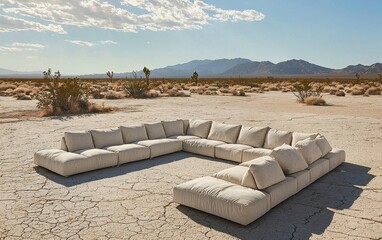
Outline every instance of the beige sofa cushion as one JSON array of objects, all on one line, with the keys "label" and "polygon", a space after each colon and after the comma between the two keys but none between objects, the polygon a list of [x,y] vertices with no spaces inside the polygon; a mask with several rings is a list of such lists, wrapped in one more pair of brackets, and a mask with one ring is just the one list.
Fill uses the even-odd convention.
[{"label": "beige sofa cushion", "polygon": [[167,137],[175,136],[179,136],[184,135],[184,131],[183,122],[182,120],[174,120],[172,121],[162,121],[162,123],[165,133]]},{"label": "beige sofa cushion", "polygon": [[330,171],[337,167],[338,166],[345,161],[346,155],[344,150],[340,149],[332,149],[329,153],[324,156],[324,158],[329,160],[330,170]]},{"label": "beige sofa cushion", "polygon": [[124,145],[110,146],[104,149],[106,149],[106,150],[118,153],[118,164],[120,165],[125,163],[148,159],[150,158],[150,148],[148,147],[136,144],[122,144]]},{"label": "beige sofa cushion", "polygon": [[308,170],[304,170],[291,174],[292,175],[287,175],[287,177],[292,177],[296,179],[297,181],[297,191],[301,191],[303,188],[307,187],[310,183],[310,171]]},{"label": "beige sofa cushion", "polygon": [[104,148],[110,146],[120,145],[124,144],[121,131],[120,128],[113,128],[111,129],[100,129],[92,130],[90,131],[93,139],[94,144],[96,148]]},{"label": "beige sofa cushion", "polygon": [[264,189],[275,184],[284,180],[285,176],[280,166],[276,160],[272,159],[258,158],[257,161],[252,161],[252,163],[249,167],[250,170],[254,177],[256,184],[259,189]]},{"label": "beige sofa cushion", "polygon": [[315,141],[317,145],[320,149],[322,153],[322,156],[324,156],[329,153],[332,149],[331,145],[329,143],[325,137],[321,135],[318,135],[315,140]]},{"label": "beige sofa cushion", "polygon": [[157,139],[159,139],[166,138],[166,134],[164,130],[163,126],[161,122],[156,122],[158,123],[154,123],[144,124],[144,125],[146,129],[147,135],[150,140]]},{"label": "beige sofa cushion", "polygon": [[248,167],[238,165],[240,166],[236,166],[226,169],[214,174],[213,177],[215,177],[226,181],[246,187],[251,187],[249,188],[257,189],[257,187],[254,179]]},{"label": "beige sofa cushion", "polygon": [[264,148],[271,149],[275,148],[284,144],[286,144],[290,145],[291,143],[292,137],[292,133],[287,131],[283,131],[274,129],[269,129],[266,136],[264,144]]},{"label": "beige sofa cushion", "polygon": [[309,139],[313,140],[317,137],[318,133],[305,133],[297,132],[293,132],[292,137],[292,143],[291,145],[293,146],[298,142],[302,140]]},{"label": "beige sofa cushion", "polygon": [[144,140],[148,140],[148,138],[145,126],[142,124],[138,125],[134,125],[130,126],[127,127],[123,126],[120,127],[122,132],[123,139],[125,144],[127,144],[135,142]]},{"label": "beige sofa cushion", "polygon": [[211,127],[212,121],[202,120],[196,120],[193,119],[189,120],[189,126],[187,130],[187,135],[191,135],[196,136],[203,138],[207,138],[209,132]]},{"label": "beige sofa cushion", "polygon": [[253,148],[249,149],[243,150],[242,155],[242,162],[246,162],[257,158],[265,156],[269,156],[270,155],[272,151],[271,149],[259,148]]},{"label": "beige sofa cushion", "polygon": [[76,132],[65,132],[64,134],[66,145],[69,151],[72,152],[79,150],[87,149],[91,149],[94,148],[93,140],[90,132],[88,131],[78,131]]},{"label": "beige sofa cushion", "polygon": [[252,147],[247,145],[235,144],[224,144],[215,147],[215,157],[218,158],[233,161],[241,163],[242,161],[242,154],[243,150],[250,149],[252,149]]},{"label": "beige sofa cushion", "polygon": [[254,147],[260,148],[263,147],[265,139],[266,134],[269,128],[267,127],[248,127],[242,126],[237,141],[238,144],[242,144],[247,145]]},{"label": "beige sofa cushion", "polygon": [[278,162],[282,169],[285,174],[292,174],[296,172],[301,171],[307,168],[308,166],[307,162],[305,161],[303,157],[298,150],[286,144],[282,144],[284,145],[278,147],[274,149],[270,155],[270,156],[275,158]]},{"label": "beige sofa cushion", "polygon": [[188,133],[187,132],[189,125],[189,120],[187,119],[181,119],[177,118],[176,120],[179,120],[183,122],[183,133],[184,135]]},{"label": "beige sofa cushion", "polygon": [[321,158],[322,154],[322,153],[315,141],[309,139],[305,139],[296,143],[295,146],[304,158],[307,163],[310,164],[311,164],[320,158]]},{"label": "beige sofa cushion", "polygon": [[282,181],[267,188],[262,190],[264,192],[268,193],[270,196],[270,207],[272,208],[283,201],[297,193],[298,186],[297,185],[297,179],[296,179],[292,177],[287,177]]},{"label": "beige sofa cushion", "polygon": [[244,225],[248,224],[265,214],[269,210],[270,198],[268,194],[260,191],[245,187],[212,177],[201,177],[175,186],[173,190],[173,198],[174,202],[200,210],[238,223]]},{"label": "beige sofa cushion", "polygon": [[170,139],[164,138],[166,139],[156,139],[150,140],[138,141],[137,144],[150,148],[150,158],[154,158],[155,157],[172,153],[180,151],[182,151],[182,141],[177,139]]},{"label": "beige sofa cushion", "polygon": [[215,147],[219,145],[225,144],[224,142],[220,141],[205,139],[188,139],[183,141],[183,151],[199,154],[205,156],[211,157],[215,157]]},{"label": "beige sofa cushion", "polygon": [[207,139],[221,141],[228,143],[236,143],[236,141],[238,137],[241,126],[241,125],[224,124],[222,123],[213,122]]},{"label": "beige sofa cushion", "polygon": [[310,183],[314,182],[315,181],[326,174],[330,171],[330,161],[327,159],[320,159],[309,165],[308,169],[310,173]]},{"label": "beige sofa cushion", "polygon": [[65,137],[61,137],[60,148],[61,150],[68,151],[67,145],[66,144]]}]

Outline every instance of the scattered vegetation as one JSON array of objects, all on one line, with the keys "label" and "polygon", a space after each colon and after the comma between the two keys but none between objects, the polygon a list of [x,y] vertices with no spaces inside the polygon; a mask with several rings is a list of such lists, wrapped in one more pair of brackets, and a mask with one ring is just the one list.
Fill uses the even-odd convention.
[{"label": "scattered vegetation", "polygon": [[124,88],[128,96],[135,98],[144,98],[150,96],[152,95],[146,94],[149,92],[149,88],[147,84],[144,81],[135,79],[131,80],[126,79],[126,81],[124,85]]},{"label": "scattered vegetation", "polygon": [[317,85],[305,80],[304,81],[298,82],[294,84],[293,83],[293,88],[292,93],[297,97],[298,101],[304,103],[307,98],[312,97],[322,97],[323,86],[321,85]]},{"label": "scattered vegetation", "polygon": [[327,105],[325,100],[320,96],[310,96],[306,98],[305,97],[304,103],[308,105],[323,106]]},{"label": "scattered vegetation", "polygon": [[149,79],[151,71],[146,67],[143,68],[143,73],[145,74],[147,85],[148,87],[150,84],[150,83]]},{"label": "scattered vegetation", "polygon": [[198,84],[198,78],[199,76],[197,72],[195,71],[194,71],[191,77],[191,80],[195,82],[195,86],[199,85]]},{"label": "scattered vegetation", "polygon": [[112,81],[114,74],[112,70],[111,72],[109,71],[105,74],[109,77],[110,81]]}]

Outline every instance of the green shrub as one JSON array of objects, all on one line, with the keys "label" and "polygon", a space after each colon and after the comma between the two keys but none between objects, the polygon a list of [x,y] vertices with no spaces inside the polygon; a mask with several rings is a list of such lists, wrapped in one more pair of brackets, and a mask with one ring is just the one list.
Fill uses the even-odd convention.
[{"label": "green shrub", "polygon": [[298,101],[304,103],[306,98],[311,97],[320,97],[322,96],[323,86],[321,85],[316,85],[314,86],[311,81],[303,80],[305,81],[298,82],[294,84],[293,85],[292,92],[298,99]]},{"label": "green shrub", "polygon": [[149,87],[148,87],[146,82],[141,80],[126,80],[124,84],[124,89],[126,93],[130,96],[134,98],[143,98],[147,97],[147,92],[149,91]]}]

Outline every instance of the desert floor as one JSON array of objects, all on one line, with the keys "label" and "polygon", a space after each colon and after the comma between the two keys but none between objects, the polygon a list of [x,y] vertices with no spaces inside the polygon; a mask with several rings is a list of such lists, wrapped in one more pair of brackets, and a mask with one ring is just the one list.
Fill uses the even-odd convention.
[{"label": "desert floor", "polygon": [[[37,118],[27,112],[35,109],[36,101],[22,101],[0,96],[0,239],[156,239],[160,238],[177,239],[382,239],[382,96],[347,96],[343,98],[327,95],[323,97],[334,106],[317,107],[299,104],[291,93],[269,92],[262,94],[250,94],[246,97],[193,95],[187,98],[178,98],[103,100],[96,102],[121,108],[113,113],[67,117]],[[65,178],[33,165],[33,153],[40,149],[58,147],[61,137],[65,131],[113,127],[175,118],[191,118],[208,119],[251,126],[268,126],[284,130],[322,133],[328,138],[332,146],[345,149],[347,156],[346,162],[302,191],[274,208],[264,216],[245,227],[199,211],[178,205],[172,201],[172,189],[175,185],[195,178],[212,174],[236,164],[227,161],[217,160],[186,153],[178,153]]]}]

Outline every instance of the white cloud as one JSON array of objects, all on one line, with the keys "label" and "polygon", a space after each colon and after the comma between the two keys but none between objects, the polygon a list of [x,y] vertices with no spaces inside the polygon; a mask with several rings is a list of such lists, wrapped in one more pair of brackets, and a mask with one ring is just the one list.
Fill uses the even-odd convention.
[{"label": "white cloud", "polygon": [[64,40],[66,41],[73,44],[81,46],[91,47],[99,45],[117,44],[118,44],[117,42],[110,40],[105,40],[96,42],[92,42],[79,40]]},{"label": "white cloud", "polygon": [[0,32],[10,32],[27,31],[31,31],[29,30],[40,32],[52,32],[61,34],[65,34],[66,33],[62,26],[55,24],[50,23],[52,24],[45,25],[37,22],[25,20],[26,19],[12,17],[4,15],[0,15]]},{"label": "white cloud", "polygon": [[37,51],[41,49],[45,48],[45,46],[41,44],[32,43],[20,42],[14,42],[16,43],[9,44],[2,46],[0,46],[0,52],[18,52],[33,51]]},{"label": "white cloud", "polygon": [[[48,2],[45,0],[0,0],[0,4],[3,4],[2,9],[6,14],[19,17],[13,19],[14,28],[9,26],[1,28],[0,23],[0,31],[20,31],[29,29],[24,25],[35,25],[31,30],[42,31],[50,31],[60,33],[65,33],[62,26],[93,27],[105,29],[109,29],[124,32],[135,32],[139,30],[145,30],[160,31],[169,30],[200,29],[205,25],[215,21],[229,21],[233,22],[242,21],[259,21],[265,18],[263,14],[251,9],[245,10],[225,10],[199,0],[121,0],[122,6],[116,6],[104,0],[51,0]],[[139,14],[131,8],[137,8],[142,10]],[[39,22],[33,22],[26,20],[31,18],[35,19]],[[40,23],[41,21],[50,23],[47,26]],[[9,16],[2,16],[4,17],[13,18]]]}]

